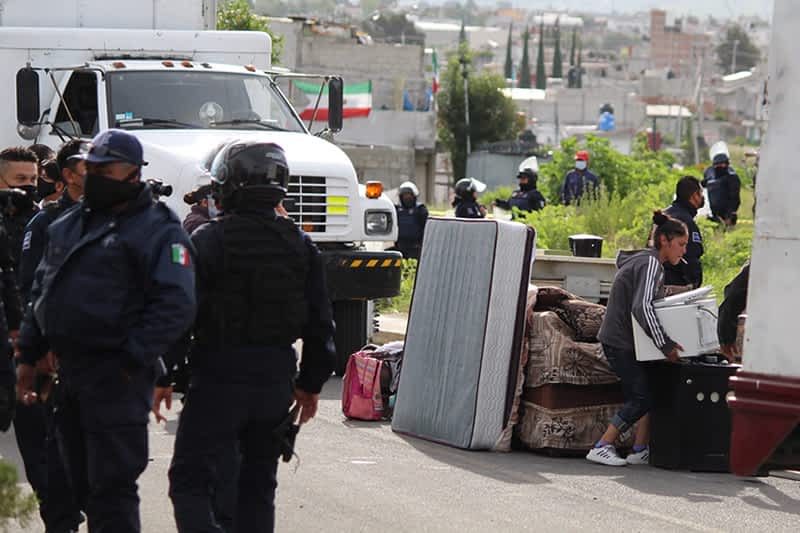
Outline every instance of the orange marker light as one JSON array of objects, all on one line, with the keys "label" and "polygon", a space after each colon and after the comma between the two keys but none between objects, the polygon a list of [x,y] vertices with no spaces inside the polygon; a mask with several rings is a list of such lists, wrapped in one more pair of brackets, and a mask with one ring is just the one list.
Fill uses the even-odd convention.
[{"label": "orange marker light", "polygon": [[181,61],[181,65],[186,68],[193,68],[194,66],[191,62],[187,61],[183,61],[182,63]]},{"label": "orange marker light", "polygon": [[174,67],[174,63],[171,61],[162,61],[162,65],[166,67],[170,68]]},{"label": "orange marker light", "polygon": [[113,67],[118,69],[122,68],[126,68],[126,65],[122,62],[114,62],[112,65]]},{"label": "orange marker light", "polygon": [[307,233],[313,233],[315,228],[313,224],[302,224],[302,230]]},{"label": "orange marker light", "polygon": [[251,65],[245,65],[244,68],[250,72],[256,72],[256,70],[255,66]]},{"label": "orange marker light", "polygon": [[366,184],[366,195],[368,198],[375,199],[380,197],[383,191],[383,184],[379,181],[368,181]]}]

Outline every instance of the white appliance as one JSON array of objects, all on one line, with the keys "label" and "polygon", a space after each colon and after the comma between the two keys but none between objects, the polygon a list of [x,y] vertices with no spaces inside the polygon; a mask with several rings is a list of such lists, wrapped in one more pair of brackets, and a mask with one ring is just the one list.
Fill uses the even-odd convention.
[{"label": "white appliance", "polygon": [[[679,353],[681,357],[692,357],[718,351],[717,323],[718,307],[710,288],[702,288],[654,302],[655,314],[668,336],[683,347],[684,351]],[[653,341],[635,319],[631,316],[633,327],[636,357],[638,361],[652,361],[665,359],[664,355],[655,345]]]}]

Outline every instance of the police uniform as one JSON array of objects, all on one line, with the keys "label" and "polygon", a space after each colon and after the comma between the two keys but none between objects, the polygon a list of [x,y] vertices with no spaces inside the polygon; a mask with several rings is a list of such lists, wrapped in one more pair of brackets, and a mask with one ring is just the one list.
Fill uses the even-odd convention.
[{"label": "police uniform", "polygon": [[[148,461],[147,428],[159,358],[190,324],[195,312],[194,271],[191,260],[191,244],[176,215],[162,203],[154,202],[150,185],[132,183],[138,194],[115,210],[94,210],[88,194],[90,172],[84,199],[49,226],[46,249],[31,292],[31,307],[24,320],[18,344],[23,364],[33,365],[51,349],[59,357],[59,390],[55,426],[72,486],[80,507],[86,511],[91,532],[136,532],[140,530],[137,480]],[[91,151],[106,142],[119,154],[118,141],[137,144],[141,159],[141,145],[128,133],[109,129],[95,137]]]},{"label": "police uniform", "polygon": [[703,179],[701,183],[708,191],[709,202],[713,217],[720,219],[725,219],[730,220],[735,224],[738,209],[741,203],[740,196],[741,183],[740,179],[734,170],[729,167],[725,169],[718,169],[712,166],[705,171]]},{"label": "police uniform", "polygon": [[544,197],[536,188],[528,189],[524,189],[520,188],[512,193],[508,201],[497,200],[496,203],[500,208],[511,210],[515,208],[521,211],[527,212],[539,210],[543,209],[546,203]]},{"label": "police uniform", "polygon": [[19,329],[22,309],[15,281],[15,274],[10,252],[9,240],[5,228],[0,224],[0,367],[0,431],[7,431],[14,416],[15,406],[15,384],[16,380],[12,358],[12,348],[8,341],[8,334],[9,330]]},{"label": "police uniform", "polygon": [[425,227],[429,214],[425,205],[417,202],[411,208],[401,204],[395,206],[396,208],[398,220],[398,239],[396,243],[395,248],[402,253],[404,258],[408,258],[419,259]]},{"label": "police uniform", "polygon": [[701,258],[704,252],[703,240],[700,230],[695,221],[697,210],[687,203],[676,200],[664,210],[665,214],[682,222],[687,226],[689,237],[683,260],[676,265],[668,263],[664,264],[665,276],[665,285],[691,285],[696,288],[702,286],[703,275]]},{"label": "police uniform", "polygon": [[[318,393],[333,370],[336,350],[333,341],[334,325],[319,251],[291,220],[276,215],[274,208],[256,198],[231,205],[222,197],[225,214],[196,229],[191,238],[196,250],[198,310],[190,359],[191,381],[178,427],[173,458],[169,473],[171,497],[179,532],[221,531],[213,504],[232,452],[238,445],[241,455],[235,523],[235,531],[257,533],[274,529],[274,501],[281,425],[286,421],[295,387],[309,393]],[[299,338],[303,338],[303,354],[296,382],[297,357],[292,345]],[[281,151],[276,145],[255,143],[251,147]],[[239,192],[249,195],[247,187]]]},{"label": "police uniform", "polygon": [[460,200],[455,207],[455,216],[459,218],[484,218],[484,216],[481,212],[479,205],[473,200]]},{"label": "police uniform", "polygon": [[[66,481],[66,476],[57,446],[48,427],[52,426],[52,406],[38,401],[30,405],[20,405],[18,415],[15,421],[15,435],[26,469],[26,474],[39,499],[39,511],[48,531],[66,531],[77,530],[82,518],[72,493]],[[53,221],[76,203],[65,191],[59,200],[47,204],[28,222],[22,241],[17,280],[24,305],[28,305],[35,271],[44,253],[48,228]]]}]

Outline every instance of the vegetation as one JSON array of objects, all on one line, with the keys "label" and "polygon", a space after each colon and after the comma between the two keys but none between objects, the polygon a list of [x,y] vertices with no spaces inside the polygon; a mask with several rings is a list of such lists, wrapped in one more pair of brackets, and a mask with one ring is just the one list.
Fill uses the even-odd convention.
[{"label": "vegetation", "polygon": [[13,521],[17,521],[24,529],[28,526],[37,508],[37,502],[34,494],[25,494],[20,487],[17,471],[12,465],[0,459],[0,531],[6,531]]},{"label": "vegetation", "polygon": [[526,29],[523,34],[523,52],[518,77],[518,87],[523,88],[531,88],[531,75],[529,57],[529,48],[530,32]]},{"label": "vegetation", "polygon": [[247,0],[230,0],[219,5],[217,13],[217,30],[257,31],[265,32],[270,35],[272,42],[271,60],[273,65],[279,64],[283,49],[283,36],[275,34],[268,28],[267,18],[251,12],[250,6]]},{"label": "vegetation", "polygon": [[740,26],[734,24],[727,29],[725,39],[716,47],[715,51],[719,68],[725,73],[730,73],[733,62],[734,48],[736,52],[735,64],[736,71],[741,71],[748,70],[757,65],[761,58],[761,53],[759,49],[751,40],[747,32]]},{"label": "vegetation", "polygon": [[[471,68],[471,52],[462,44],[461,55],[465,58],[469,85],[470,142],[473,148],[485,143],[516,138],[521,129],[517,117],[515,104],[498,90],[506,85],[502,76],[486,72],[475,75]],[[453,164],[453,176],[456,181],[466,175],[466,131],[463,73],[458,55],[453,55],[449,60],[442,77],[442,89],[437,95],[438,113],[438,134],[444,148],[450,153]]]},{"label": "vegetation", "polygon": [[[632,156],[623,155],[611,148],[607,139],[589,136],[580,148],[590,151],[590,168],[601,177],[601,192],[596,200],[586,200],[579,206],[562,206],[558,201],[560,185],[564,175],[574,165],[574,155],[579,146],[575,139],[566,140],[554,154],[553,160],[540,167],[539,187],[549,202],[544,210],[525,214],[521,220],[536,229],[538,249],[569,250],[569,235],[585,233],[604,237],[603,256],[612,259],[619,250],[639,249],[644,247],[652,225],[652,210],[667,207],[672,201],[676,182],[683,175],[700,176],[707,163],[679,170],[673,168],[674,157],[666,152],[653,152],[647,149],[645,137],[637,137]],[[743,184],[738,226],[728,230],[699,216],[698,223],[704,239],[705,251],[703,258],[704,284],[713,286],[718,298],[722,298],[724,286],[733,278],[750,255],[753,232],[753,210],[752,173],[750,169],[736,167]],[[412,263],[404,268],[402,294],[388,306],[396,310],[406,310],[413,284]],[[508,199],[513,187],[502,187],[481,195],[480,202],[487,206],[497,198]],[[732,146],[732,161],[740,160]]]},{"label": "vegetation", "polygon": [[544,25],[542,21],[540,25],[537,57],[536,70],[536,88],[544,90],[546,87],[547,80],[544,61]]}]

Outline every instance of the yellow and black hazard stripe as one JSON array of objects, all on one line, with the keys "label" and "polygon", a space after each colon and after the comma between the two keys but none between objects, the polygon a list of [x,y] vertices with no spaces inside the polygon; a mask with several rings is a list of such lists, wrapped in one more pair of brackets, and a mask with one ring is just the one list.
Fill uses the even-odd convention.
[{"label": "yellow and black hazard stripe", "polygon": [[358,258],[352,258],[344,259],[340,262],[340,266],[342,267],[354,269],[367,269],[390,268],[398,268],[402,267],[402,259],[390,258],[377,258],[362,257]]}]

